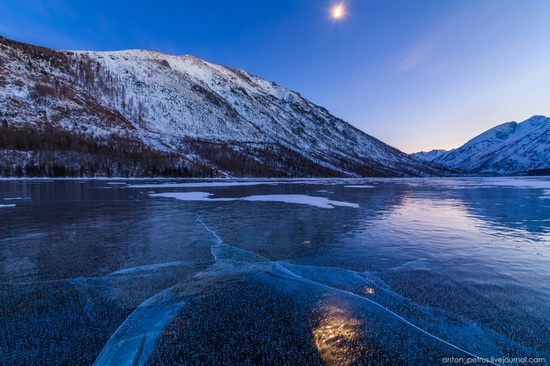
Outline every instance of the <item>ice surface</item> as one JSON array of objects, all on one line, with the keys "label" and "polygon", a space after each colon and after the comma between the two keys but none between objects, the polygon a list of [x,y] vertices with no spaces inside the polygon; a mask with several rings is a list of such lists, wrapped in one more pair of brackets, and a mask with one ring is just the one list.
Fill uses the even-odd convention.
[{"label": "ice surface", "polygon": [[268,185],[328,185],[332,186],[337,185],[367,185],[378,179],[352,178],[302,178],[300,179],[254,179],[232,180],[223,180],[204,182],[169,182],[157,183],[135,184],[127,185],[126,188],[142,188],[146,189],[151,188],[195,188],[218,187],[260,186]]},{"label": "ice surface", "polygon": [[111,276],[118,275],[124,275],[131,274],[139,272],[143,272],[152,271],[164,268],[184,265],[188,265],[190,262],[168,262],[166,263],[160,263],[147,265],[128,268],[117,271],[110,274]]},{"label": "ice surface", "polygon": [[150,194],[151,197],[157,197],[172,198],[185,201],[214,201],[218,202],[223,201],[240,201],[238,200],[256,202],[278,202],[298,204],[308,205],[321,208],[333,208],[336,206],[358,208],[358,204],[341,201],[337,201],[322,197],[297,194],[279,195],[259,195],[237,198],[208,198],[213,194],[206,192],[168,192],[166,193],[160,193]]},{"label": "ice surface", "polygon": [[[483,330],[473,322],[436,309],[418,305],[394,292],[377,277],[367,273],[359,273],[345,269],[297,265],[271,261],[254,253],[223,244],[212,246],[212,252],[216,260],[232,263],[247,263],[253,266],[246,269],[251,272],[255,267],[263,273],[270,273],[282,277],[281,281],[288,280],[302,282],[302,291],[309,286],[313,286],[324,293],[333,293],[330,298],[343,297],[356,303],[358,313],[365,311],[376,314],[382,324],[391,329],[394,322],[402,334],[419,332],[422,336],[409,334],[406,339],[427,337],[433,341],[421,340],[417,346],[423,349],[427,344],[431,351],[442,347],[449,356],[450,348],[459,355],[480,358],[486,358],[501,354],[502,347],[517,348],[518,352],[526,352],[521,347],[510,343],[507,339]],[[430,261],[422,258],[407,264],[399,268],[425,268]],[[358,337],[364,336],[362,329],[347,329],[348,334],[353,333]],[[403,323],[411,328],[405,332],[401,327]],[[400,343],[396,348],[402,353],[404,345]],[[360,317],[356,317],[356,325],[360,324]],[[396,341],[384,340],[385,344]],[[314,333],[314,337],[324,338]],[[209,231],[213,231],[203,223]],[[487,364],[495,364],[488,360]],[[433,345],[434,341],[440,345]],[[289,287],[288,283],[282,286]]]},{"label": "ice surface", "polygon": [[224,244],[219,244],[212,246],[212,253],[216,261],[234,262],[241,263],[247,262],[250,263],[260,263],[271,262],[266,258],[251,252],[240,249]]},{"label": "ice surface", "polygon": [[[530,222],[545,233],[548,227],[548,203],[538,198],[550,196],[550,188],[510,189],[509,179],[496,179],[505,189],[488,189],[487,178],[418,180],[404,179],[379,184],[366,195],[359,195],[344,185],[367,185],[373,180],[327,180],[325,187],[255,187],[250,190],[232,190],[226,195],[208,192],[166,192],[160,196],[219,202],[215,204],[151,204],[151,200],[129,201],[125,206],[108,206],[109,214],[94,217],[93,231],[73,230],[86,225],[57,221],[63,210],[50,217],[56,232],[27,233],[29,218],[6,214],[7,227],[22,227],[20,234],[0,238],[5,249],[0,267],[6,274],[1,290],[5,311],[0,317],[0,354],[1,364],[31,364],[35,358],[62,364],[182,364],[245,364],[254,360],[275,360],[271,364],[337,365],[388,364],[440,364],[442,357],[548,356],[548,317],[547,234],[510,237],[511,224],[496,222],[512,208],[511,223]],[[359,203],[362,210],[296,210],[296,205],[244,204],[243,199],[274,192],[312,192],[331,185],[340,200]],[[52,241],[70,243],[51,256],[52,265],[45,267],[34,249]],[[92,192],[98,197],[120,199],[120,192]],[[83,243],[87,240],[98,241],[88,248],[99,249],[98,259]],[[137,231],[127,230],[116,234],[121,221]],[[25,196],[27,192],[11,190],[12,197]],[[397,198],[389,205],[386,199],[390,191]],[[85,257],[73,255],[72,248],[76,246]],[[34,217],[46,220],[41,209]],[[112,238],[99,237],[104,231],[112,234]],[[82,218],[87,221],[91,212],[84,212]],[[530,178],[511,179],[531,183]],[[130,234],[127,244],[120,242]]]},{"label": "ice surface", "polygon": [[156,339],[166,326],[170,320],[174,318],[185,304],[185,300],[173,296],[174,287],[165,290],[142,303],[126,320],[111,337],[96,361],[94,365],[127,365],[131,366],[144,365],[154,349]]},{"label": "ice surface", "polygon": [[371,304],[385,312],[391,317],[399,321],[431,338],[456,350],[473,357],[479,357],[470,352],[482,352],[486,357],[500,353],[494,343],[494,340],[474,323],[439,310],[415,304],[393,291],[377,277],[368,273],[359,273],[343,269],[312,266],[299,266],[287,264],[282,265],[307,281],[312,281],[320,285],[355,296],[360,300]]},{"label": "ice surface", "polygon": [[343,184],[347,182],[354,181],[353,179],[311,179],[306,178],[302,179],[276,179],[231,181],[190,182],[184,183],[176,182],[154,183],[128,185],[126,188],[194,188],[217,187],[231,187],[248,186],[271,185],[293,184],[308,185],[328,185]]},{"label": "ice surface", "polygon": [[270,185],[277,184],[277,182],[254,181],[252,182],[208,182],[186,183],[169,183],[147,184],[139,184],[129,185],[125,188],[138,188],[142,189],[159,188],[194,188],[217,187],[226,187],[247,186],[266,185]]},{"label": "ice surface", "polygon": [[417,270],[429,270],[430,260],[427,258],[419,258],[412,261],[410,261],[394,268],[390,269],[390,271],[399,271],[406,270],[404,271]]},{"label": "ice surface", "polygon": [[434,179],[429,182],[430,183],[455,186],[473,186],[477,187],[481,186],[490,187],[496,187],[494,186],[505,187],[532,188],[537,189],[550,189],[550,180],[538,178],[528,178],[524,177],[520,178],[512,177],[508,177],[504,178],[468,178],[470,179],[460,178]]},{"label": "ice surface", "polygon": [[[367,360],[359,351],[366,347],[374,347],[379,354],[410,360],[428,356],[433,360],[435,355],[476,357],[476,355],[421,328],[389,308],[403,309],[411,317],[418,313],[418,320],[429,318],[425,323],[431,322],[438,330],[450,325],[448,320],[426,311],[416,310],[414,306],[370,279],[352,271],[311,266],[294,266],[272,262],[256,254],[223,244],[212,246],[212,251],[218,262],[202,272],[194,276],[191,282],[169,288],[147,300],[132,313],[113,335],[96,361],[96,365],[144,365],[155,350],[156,346],[165,342],[167,336],[172,337],[174,333],[167,329],[169,324],[180,323],[178,334],[184,339],[198,337],[184,326],[186,319],[177,320],[186,305],[196,303],[191,313],[200,312],[202,318],[214,316],[213,322],[229,322],[235,310],[230,307],[235,301],[229,299],[232,287],[242,288],[234,295],[238,304],[251,301],[262,303],[262,297],[254,299],[241,298],[246,288],[278,294],[279,298],[287,298],[288,305],[295,304],[290,317],[296,317],[294,322],[312,312],[316,314],[311,334],[322,360],[327,364],[349,365]],[[458,342],[463,338],[476,341],[477,350],[499,354],[486,336],[476,328],[455,319],[455,323],[446,335],[454,336]],[[209,304],[210,298],[226,291],[224,306],[217,314],[203,313],[204,304]],[[246,319],[247,331],[259,331],[269,338],[268,329],[257,329],[271,314],[259,312],[256,318]],[[376,291],[360,295],[352,292],[351,288],[364,290],[365,286]],[[370,295],[379,297],[389,303],[384,306],[373,300]],[[338,342],[333,342],[332,332],[340,333]],[[183,360],[188,356],[182,353]],[[344,290],[339,286],[348,286]],[[197,349],[188,351],[201,352]],[[232,282],[232,278],[239,280]]]},{"label": "ice surface", "polygon": [[[305,185],[342,185],[346,188],[375,188],[371,182],[386,183],[391,182],[387,179],[382,178],[360,179],[349,179],[311,179],[289,180],[274,180],[242,181],[236,182],[232,181],[226,182],[221,181],[207,182],[177,183],[137,184],[129,185],[125,188],[197,188],[220,187],[255,186],[259,185],[304,184]],[[483,177],[477,178],[433,178],[428,181],[424,179],[415,178],[401,179],[394,179],[390,181],[396,183],[402,182],[402,183],[416,186],[437,185],[458,187],[462,186],[471,187],[509,187],[550,189],[550,180],[538,177]],[[322,192],[327,190],[318,190]]]}]

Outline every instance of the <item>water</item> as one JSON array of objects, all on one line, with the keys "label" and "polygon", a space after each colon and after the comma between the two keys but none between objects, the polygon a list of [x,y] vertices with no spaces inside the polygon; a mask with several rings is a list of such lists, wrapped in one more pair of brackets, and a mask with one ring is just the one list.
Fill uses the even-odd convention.
[{"label": "water", "polygon": [[209,364],[384,365],[450,364],[461,361],[473,364],[525,364],[550,360],[550,179],[544,178],[471,178],[467,179],[331,180],[215,182],[187,181],[0,181],[0,365],[96,364],[101,365]]}]

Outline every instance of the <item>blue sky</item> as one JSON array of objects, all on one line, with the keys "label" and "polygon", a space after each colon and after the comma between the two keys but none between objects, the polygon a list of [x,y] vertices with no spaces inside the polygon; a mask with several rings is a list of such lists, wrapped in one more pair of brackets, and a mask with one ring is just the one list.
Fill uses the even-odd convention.
[{"label": "blue sky", "polygon": [[152,49],[171,54],[192,54],[208,61],[242,69],[292,89],[366,132],[406,152],[457,147],[476,135],[498,124],[512,120],[521,121],[535,114],[550,115],[550,0],[345,0],[346,16],[340,21],[331,20],[330,9],[336,0],[201,0],[159,1],[1,0],[0,5],[0,35],[24,42],[64,49],[112,50],[136,48]]}]

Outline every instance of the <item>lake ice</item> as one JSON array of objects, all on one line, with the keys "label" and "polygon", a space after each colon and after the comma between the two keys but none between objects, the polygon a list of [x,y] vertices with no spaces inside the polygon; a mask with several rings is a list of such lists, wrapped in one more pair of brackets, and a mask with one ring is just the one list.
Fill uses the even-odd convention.
[{"label": "lake ice", "polygon": [[550,357],[550,201],[548,197],[550,180],[546,178],[464,178],[456,179],[397,179],[178,181],[84,181],[63,180],[42,182],[28,180],[0,181],[0,200],[24,196],[16,205],[0,211],[0,364],[95,364],[99,365],[210,364],[285,364],[337,365],[388,364],[441,364],[450,358],[498,363],[500,357]]}]

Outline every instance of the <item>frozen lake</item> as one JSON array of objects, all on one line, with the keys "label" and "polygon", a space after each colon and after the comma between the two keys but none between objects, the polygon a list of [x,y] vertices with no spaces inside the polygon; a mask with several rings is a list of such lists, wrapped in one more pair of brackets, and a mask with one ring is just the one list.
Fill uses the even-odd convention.
[{"label": "frozen lake", "polygon": [[153,365],[162,364],[213,365],[427,365],[468,363],[473,364],[544,364],[550,357],[550,178],[460,178],[454,179],[427,179],[162,181],[42,180],[0,181],[0,365]]}]

